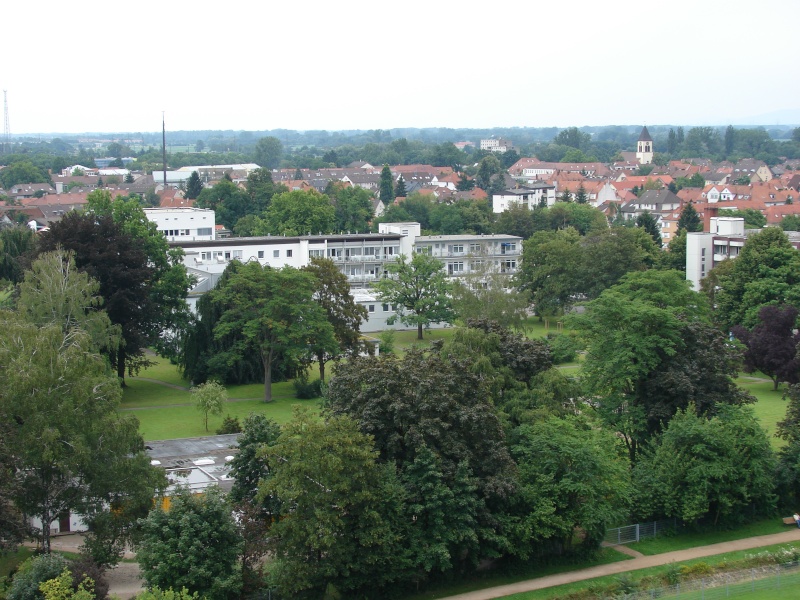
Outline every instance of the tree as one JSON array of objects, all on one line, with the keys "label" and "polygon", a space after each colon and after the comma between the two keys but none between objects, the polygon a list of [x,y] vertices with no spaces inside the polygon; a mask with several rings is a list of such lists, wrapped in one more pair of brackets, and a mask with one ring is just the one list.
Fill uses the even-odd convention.
[{"label": "tree", "polygon": [[785,215],[781,221],[780,226],[784,231],[800,231],[800,215]]},{"label": "tree", "polygon": [[395,196],[394,193],[393,177],[388,164],[384,164],[380,176],[380,181],[379,196],[384,205],[387,205],[393,201]]},{"label": "tree", "polygon": [[394,198],[403,197],[407,196],[405,181],[402,175],[400,175],[396,183],[394,191]]},{"label": "tree", "polygon": [[767,436],[750,408],[737,406],[721,406],[718,415],[708,419],[696,414],[691,406],[678,412],[661,435],[648,447],[634,470],[633,480],[638,482],[636,500],[640,518],[677,517],[688,523],[699,523],[706,519],[713,524],[742,522],[746,515],[745,508],[752,507],[764,514],[774,507],[774,479],[775,459]]},{"label": "tree", "polygon": [[195,206],[208,209],[214,210],[217,223],[223,224],[227,229],[233,229],[238,221],[249,214],[256,214],[257,208],[253,204],[250,196],[231,181],[223,178],[212,186],[203,188],[197,197]]},{"label": "tree", "polygon": [[578,204],[586,204],[588,201],[588,195],[585,188],[582,182],[578,188],[575,195],[575,202]]},{"label": "tree", "polygon": [[776,391],[781,382],[792,384],[800,383],[800,360],[797,349],[800,342],[800,335],[797,331],[797,319],[799,312],[797,308],[787,305],[781,306],[765,305],[758,312],[759,323],[751,331],[739,325],[733,327],[732,332],[748,348],[744,354],[744,370],[749,373],[760,371],[771,378]]},{"label": "tree", "polygon": [[16,483],[14,503],[24,514],[38,517],[43,526],[40,534],[44,551],[50,552],[50,523],[59,515],[72,511],[91,516],[114,505],[121,513],[129,514],[150,503],[162,476],[150,466],[135,417],[117,412],[121,391],[116,379],[107,375],[105,362],[91,351],[88,335],[75,327],[65,332],[61,324],[38,326],[25,322],[11,312],[2,315],[4,326],[0,332],[0,375],[4,382],[0,394],[0,422],[10,424],[3,432],[4,449]]},{"label": "tree", "polygon": [[646,210],[636,217],[635,223],[637,227],[640,227],[646,231],[653,239],[659,248],[661,247],[662,243],[660,228],[656,219],[649,211]]},{"label": "tree", "polygon": [[674,129],[670,128],[668,135],[667,146],[667,153],[671,155],[675,154],[678,145],[677,141],[677,137]]},{"label": "tree", "polygon": [[375,287],[381,301],[395,306],[396,314],[387,319],[387,323],[391,325],[398,320],[405,325],[417,325],[417,339],[423,340],[423,327],[427,328],[432,323],[441,322],[452,323],[455,318],[451,298],[452,286],[447,280],[443,263],[434,257],[426,254],[414,253],[410,261],[402,254],[392,263],[387,263],[385,267],[389,275],[375,283]]},{"label": "tree", "polygon": [[558,316],[565,313],[572,305],[576,296],[580,292],[584,282],[582,278],[582,264],[580,254],[580,236],[573,228],[557,231],[540,231],[524,242],[522,260],[516,279],[519,290],[530,293],[533,305],[539,317]]},{"label": "tree", "polygon": [[283,148],[279,139],[270,135],[269,137],[260,138],[256,144],[254,156],[255,162],[263,168],[274,169],[279,166],[283,152]]},{"label": "tree", "polygon": [[21,183],[47,183],[49,178],[43,169],[37,166],[29,160],[16,161],[8,165],[0,171],[0,184],[6,191],[15,185]]},{"label": "tree", "polygon": [[[562,418],[549,416],[531,425],[524,425],[514,431],[511,451],[518,468],[517,487],[508,516],[504,516],[504,528],[509,531],[513,553],[525,559],[555,542],[566,550],[578,541],[588,552],[598,548],[608,527],[626,517],[631,490],[629,467],[619,447],[619,441],[608,431],[595,427],[583,417]],[[574,536],[577,530],[582,532],[582,536]]]},{"label": "tree", "polygon": [[508,276],[496,270],[486,261],[477,266],[478,260],[473,260],[471,271],[466,276],[454,282],[452,291],[453,309],[461,321],[465,322],[470,319],[481,319],[494,321],[505,327],[520,327],[527,317],[527,311],[531,301],[529,292],[509,288],[510,282]]},{"label": "tree", "polygon": [[320,371],[320,380],[325,382],[325,362],[331,358],[338,358],[343,354],[357,352],[360,347],[360,323],[368,318],[368,313],[365,307],[354,301],[347,278],[336,266],[332,260],[312,256],[310,265],[304,266],[303,270],[312,274],[315,279],[314,299],[322,307],[333,330],[337,347],[319,345],[314,348]]},{"label": "tree", "polygon": [[100,293],[104,299],[104,307],[112,323],[121,327],[123,342],[109,357],[123,383],[126,372],[131,374],[147,363],[145,348],[154,346],[163,356],[176,357],[190,317],[186,297],[192,281],[182,261],[183,251],[179,248],[170,248],[164,237],[147,217],[136,199],[112,198],[110,192],[100,190],[90,193],[87,213],[70,212],[40,238],[39,250],[43,252],[56,250],[59,246],[74,253],[76,267],[100,282]]},{"label": "tree", "polygon": [[195,406],[203,415],[204,424],[206,432],[208,432],[208,419],[209,415],[218,415],[222,414],[224,406],[227,401],[227,391],[219,382],[210,381],[191,388],[190,390]]},{"label": "tree", "polygon": [[656,264],[662,254],[658,246],[654,243],[653,238],[640,228],[612,227],[590,231],[580,241],[580,250],[577,257],[580,262],[578,276],[582,284],[575,288],[591,299],[598,297],[602,291],[618,283],[623,276],[630,272],[647,270]]},{"label": "tree", "polygon": [[202,191],[204,186],[201,180],[197,171],[192,171],[191,175],[187,181],[186,188],[185,197],[188,199],[197,199]]},{"label": "tree", "polygon": [[219,282],[216,288],[209,293],[222,310],[221,316],[214,326],[213,336],[218,339],[235,334],[242,339],[222,359],[228,361],[239,360],[244,351],[251,348],[258,352],[263,370],[265,403],[272,400],[272,370],[275,359],[281,355],[286,360],[301,362],[306,359],[309,347],[316,346],[330,348],[333,342],[333,328],[326,318],[325,310],[313,299],[315,280],[312,274],[289,267],[277,269],[251,261],[243,265],[234,260],[229,277]]},{"label": "tree", "polygon": [[29,228],[21,225],[0,228],[0,282],[5,281],[15,284],[21,282],[31,256],[35,253],[37,235]]},{"label": "tree", "polygon": [[497,175],[501,174],[503,170],[500,162],[498,158],[492,154],[484,157],[480,160],[477,173],[475,180],[477,186],[484,190],[488,191],[493,178]]},{"label": "tree", "polygon": [[334,229],[336,216],[335,210],[328,197],[313,190],[303,191],[296,190],[289,192],[284,192],[273,196],[270,204],[261,217],[257,218],[253,230],[254,235],[289,235],[293,236],[322,233],[331,233]]},{"label": "tree", "polygon": [[134,178],[132,173],[128,172],[125,176],[124,179],[124,183],[129,184],[135,183],[134,182]]},{"label": "tree", "polygon": [[371,195],[365,189],[355,186],[346,186],[342,184],[331,185],[326,190],[335,206],[335,220],[334,231],[363,232],[369,231],[370,222],[374,219],[374,212]]},{"label": "tree", "polygon": [[[795,250],[782,230],[775,227],[769,227],[748,237],[739,255],[718,279],[715,288],[715,318],[727,329],[738,324],[750,329],[758,323],[758,313],[762,306],[769,304],[789,304],[800,309],[800,254]],[[710,276],[726,262],[711,271]]]},{"label": "tree", "polygon": [[399,578],[407,566],[407,548],[401,534],[400,507],[402,488],[395,482],[392,471],[377,464],[377,456],[370,437],[360,432],[355,421],[341,415],[321,422],[306,411],[296,410],[294,418],[285,427],[277,443],[264,449],[267,460],[274,466],[274,474],[262,485],[261,496],[274,496],[280,500],[281,514],[269,532],[273,558],[269,583],[277,586],[282,595],[293,598],[348,597],[380,597],[383,588]]},{"label": "tree", "polygon": [[588,346],[582,374],[587,393],[597,399],[596,408],[604,422],[621,435],[634,462],[643,442],[663,427],[677,410],[694,401],[700,414],[714,414],[718,403],[740,404],[752,401],[752,397],[738,389],[734,382],[739,356],[720,332],[707,323],[709,309],[703,296],[691,290],[683,275],[679,271],[649,271],[630,273],[587,305],[586,314],[572,316],[572,322]]},{"label": "tree", "polygon": [[237,565],[242,542],[229,505],[219,487],[213,486],[206,489],[202,495],[194,495],[188,488],[178,488],[171,496],[171,502],[169,512],[159,507],[149,513],[147,518],[140,521],[140,532],[136,547],[136,557],[147,585],[161,588],[184,587],[212,600],[222,600],[237,594],[241,584],[241,577]]},{"label": "tree", "polygon": [[31,557],[21,564],[12,581],[6,597],[10,600],[32,600],[43,598],[40,588],[40,584],[58,577],[68,565],[66,560],[61,554],[44,554],[39,556]]},{"label": "tree", "polygon": [[[280,434],[280,426],[274,421],[262,414],[252,413],[244,419],[243,430],[237,440],[238,450],[230,464],[234,482],[230,493],[230,497],[233,503],[254,502],[257,496],[259,481],[265,481],[270,476],[271,472],[270,466],[261,454],[261,450],[266,446],[274,445]],[[264,499],[268,516],[277,516],[276,503],[271,499]]]},{"label": "tree", "polygon": [[703,229],[703,224],[697,212],[694,208],[692,202],[690,201],[683,207],[678,221],[677,228],[678,233],[684,230],[688,232],[701,232]]},{"label": "tree", "polygon": [[747,208],[743,210],[723,209],[719,211],[719,216],[734,217],[744,218],[745,224],[745,228],[750,229],[761,229],[767,226],[767,219],[761,211],[756,209]]},{"label": "tree", "polygon": [[559,132],[557,136],[553,140],[553,144],[568,146],[575,149],[586,149],[591,142],[591,135],[588,133],[583,133],[576,127],[570,127]]},{"label": "tree", "polygon": [[736,131],[731,124],[726,129],[724,139],[724,143],[725,155],[728,156],[732,154],[733,152],[736,139]]}]

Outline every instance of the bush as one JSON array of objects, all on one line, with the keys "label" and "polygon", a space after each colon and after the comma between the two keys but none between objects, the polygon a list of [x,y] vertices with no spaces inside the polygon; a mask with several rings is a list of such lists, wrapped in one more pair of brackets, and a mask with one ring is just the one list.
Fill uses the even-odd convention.
[{"label": "bush", "polygon": [[223,420],[222,426],[215,431],[217,435],[233,434],[242,432],[242,427],[238,417],[232,417],[228,414]]},{"label": "bush", "polygon": [[20,567],[13,579],[7,595],[7,600],[39,600],[45,597],[38,588],[42,582],[57,578],[68,565],[67,561],[63,556],[56,554],[45,554],[27,559]]},{"label": "bush", "polygon": [[561,364],[576,361],[579,346],[578,342],[572,335],[560,333],[547,333],[547,340],[551,348],[554,364]]},{"label": "bush", "polygon": [[395,351],[395,331],[391,329],[382,331],[379,335],[380,344],[379,353],[382,354],[393,354]]},{"label": "bush", "polygon": [[306,377],[298,377],[293,383],[295,394],[298,399],[312,399],[322,397],[322,381],[318,379],[309,382]]}]

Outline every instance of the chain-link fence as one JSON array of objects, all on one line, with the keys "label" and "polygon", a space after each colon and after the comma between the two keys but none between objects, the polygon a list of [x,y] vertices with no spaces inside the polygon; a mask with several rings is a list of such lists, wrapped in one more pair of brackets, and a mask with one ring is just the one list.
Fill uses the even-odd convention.
[{"label": "chain-link fence", "polygon": [[609,529],[606,532],[604,542],[609,545],[619,545],[637,542],[645,538],[654,537],[661,533],[676,531],[681,525],[679,521],[673,518],[628,525],[621,527]]}]

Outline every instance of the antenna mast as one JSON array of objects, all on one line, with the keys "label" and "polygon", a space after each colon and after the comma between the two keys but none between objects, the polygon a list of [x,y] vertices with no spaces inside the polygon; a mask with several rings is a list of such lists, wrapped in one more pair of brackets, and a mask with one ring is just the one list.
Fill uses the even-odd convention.
[{"label": "antenna mast", "polygon": [[10,141],[10,131],[9,116],[7,96],[7,90],[3,90],[4,98],[4,126],[2,148],[4,154],[10,152],[11,148]]},{"label": "antenna mast", "polygon": [[167,172],[166,146],[165,125],[165,115],[163,110],[162,113],[162,147],[163,169],[163,181],[164,189],[167,190]]}]

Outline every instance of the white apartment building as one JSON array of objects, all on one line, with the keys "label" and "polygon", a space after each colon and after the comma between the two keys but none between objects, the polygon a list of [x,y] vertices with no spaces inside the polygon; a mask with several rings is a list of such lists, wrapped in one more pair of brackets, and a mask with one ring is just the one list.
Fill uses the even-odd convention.
[{"label": "white apartment building", "polygon": [[158,230],[164,234],[168,241],[174,242],[191,241],[213,241],[215,237],[215,214],[214,210],[189,207],[179,207],[177,208],[145,208],[144,212],[149,220],[156,223]]},{"label": "white apartment building", "polygon": [[491,138],[489,139],[484,139],[480,140],[480,150],[502,153],[504,153],[513,149],[513,143],[507,140],[500,138]]},{"label": "white apartment building", "polygon": [[522,251],[522,237],[501,234],[485,235],[465,235],[418,236],[414,244],[415,252],[428,254],[442,260],[449,277],[457,277],[476,272],[494,271],[511,275],[517,271]]},{"label": "white apartment building", "polygon": [[534,183],[528,186],[505,190],[502,194],[497,194],[492,196],[492,207],[494,213],[501,213],[506,211],[514,204],[522,205],[531,210],[541,206],[553,206],[556,201],[556,193],[555,186],[543,182],[541,183]]}]

